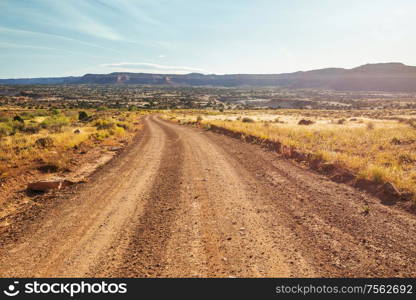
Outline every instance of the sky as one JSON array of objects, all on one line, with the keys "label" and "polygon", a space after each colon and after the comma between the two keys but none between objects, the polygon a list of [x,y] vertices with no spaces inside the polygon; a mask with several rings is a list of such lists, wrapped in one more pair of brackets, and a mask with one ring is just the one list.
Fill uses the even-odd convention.
[{"label": "sky", "polygon": [[368,63],[399,62],[416,66],[416,0],[410,0],[188,0],[0,0],[0,78],[77,76],[89,73],[134,72],[181,74],[195,72],[207,74],[266,73],[281,73],[332,67],[351,68]]}]

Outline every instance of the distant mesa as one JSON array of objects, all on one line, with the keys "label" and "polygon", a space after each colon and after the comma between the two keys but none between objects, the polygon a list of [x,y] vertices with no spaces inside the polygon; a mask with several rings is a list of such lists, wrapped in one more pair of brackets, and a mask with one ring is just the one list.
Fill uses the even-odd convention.
[{"label": "distant mesa", "polygon": [[15,79],[0,79],[0,84],[4,85],[23,84],[130,84],[157,85],[194,86],[217,86],[228,87],[249,86],[258,87],[273,86],[293,88],[311,88],[356,91],[414,92],[416,92],[416,67],[404,65],[403,63],[392,62],[392,63],[367,64],[351,69],[331,68],[280,74],[237,74],[219,75],[213,74],[205,75],[200,73],[178,74],[159,74],[118,72],[107,74],[89,74],[79,77],[33,78]]}]

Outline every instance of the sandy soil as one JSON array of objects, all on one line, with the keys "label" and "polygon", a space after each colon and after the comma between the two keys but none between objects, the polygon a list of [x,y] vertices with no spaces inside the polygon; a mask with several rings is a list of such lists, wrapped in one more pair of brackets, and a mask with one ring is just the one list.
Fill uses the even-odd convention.
[{"label": "sandy soil", "polygon": [[[144,131],[119,155],[92,176],[88,182],[77,185],[57,195],[45,197],[39,205],[16,218],[15,222],[0,238],[0,276],[43,277],[108,277],[333,277],[416,276],[416,217],[404,211],[383,205],[380,200],[342,184],[335,183],[257,146],[199,129],[173,124],[153,116],[146,118]],[[368,215],[363,209],[369,206]]]}]

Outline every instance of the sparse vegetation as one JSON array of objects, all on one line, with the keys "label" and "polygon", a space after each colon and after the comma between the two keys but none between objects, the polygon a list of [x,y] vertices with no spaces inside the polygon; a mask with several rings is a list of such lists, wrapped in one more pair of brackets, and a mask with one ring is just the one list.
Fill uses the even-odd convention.
[{"label": "sparse vegetation", "polygon": [[88,114],[84,111],[80,111],[78,114],[78,119],[81,121],[85,121],[89,119],[89,118]]},{"label": "sparse vegetation", "polygon": [[365,205],[362,209],[362,214],[365,215],[369,215],[370,211],[370,207],[367,205]]},{"label": "sparse vegetation", "polygon": [[92,148],[103,142],[123,140],[130,135],[130,130],[136,128],[137,117],[143,112],[137,111],[133,112],[108,110],[100,111],[79,111],[68,109],[52,109],[48,110],[11,108],[0,109],[0,158],[1,164],[0,177],[4,179],[20,170],[23,166],[36,169],[44,173],[65,172],[70,164],[69,156],[64,153],[80,145]]},{"label": "sparse vegetation", "polygon": [[298,125],[310,125],[314,123],[313,121],[305,119],[301,119],[298,123]]},{"label": "sparse vegetation", "polygon": [[244,123],[254,123],[255,121],[251,118],[247,117],[243,117],[241,121]]}]

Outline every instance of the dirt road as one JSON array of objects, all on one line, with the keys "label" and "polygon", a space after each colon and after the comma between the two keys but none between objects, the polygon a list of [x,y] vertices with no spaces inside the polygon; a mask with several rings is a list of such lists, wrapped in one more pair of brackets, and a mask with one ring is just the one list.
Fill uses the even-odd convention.
[{"label": "dirt road", "polygon": [[[257,277],[416,276],[416,219],[414,215],[380,204],[379,200],[345,185],[335,183],[259,147],[203,130],[172,124],[153,116],[145,119],[145,129],[129,148],[100,170],[87,182],[69,190],[52,201],[46,213],[29,219],[22,234],[16,228],[16,237],[0,245],[0,276],[71,277],[75,276],[180,277]],[[367,205],[370,213],[364,214]]]}]

